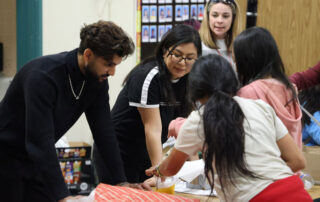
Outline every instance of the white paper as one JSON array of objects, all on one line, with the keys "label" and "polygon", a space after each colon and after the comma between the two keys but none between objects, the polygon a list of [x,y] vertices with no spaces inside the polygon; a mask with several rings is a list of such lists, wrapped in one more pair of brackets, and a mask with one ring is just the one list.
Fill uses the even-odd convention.
[{"label": "white paper", "polygon": [[198,160],[192,161],[186,161],[183,166],[180,170],[175,176],[175,177],[180,178],[185,181],[190,183],[193,180],[198,176],[204,173],[204,163],[202,159]]},{"label": "white paper", "polygon": [[[204,166],[205,166],[204,162],[201,158],[200,160],[192,161],[186,161],[185,163],[178,173],[174,176],[177,180],[175,186],[175,190],[176,192],[180,192],[197,195],[204,195],[209,196],[211,191],[210,189],[208,190],[191,188],[187,187],[187,183],[189,183],[197,177],[204,174]],[[214,189],[212,195],[210,196],[215,196],[217,195]]]},{"label": "white paper", "polygon": [[210,194],[211,190],[196,189],[192,189],[187,187],[187,182],[184,182],[180,180],[178,180],[175,185],[175,192],[178,192],[191,194],[195,195],[210,196],[208,195],[213,196],[217,196],[217,194],[215,190],[214,189],[211,195]]}]

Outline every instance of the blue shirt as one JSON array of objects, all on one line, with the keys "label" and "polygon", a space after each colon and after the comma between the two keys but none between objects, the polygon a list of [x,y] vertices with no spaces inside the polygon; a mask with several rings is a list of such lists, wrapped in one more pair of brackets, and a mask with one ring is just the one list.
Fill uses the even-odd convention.
[{"label": "blue shirt", "polygon": [[[303,128],[302,134],[303,136],[303,141],[310,137],[313,138],[305,145],[307,146],[320,145],[320,126],[311,119],[311,121],[309,124],[305,124]],[[320,111],[318,111],[314,113],[313,115],[320,123]]]}]

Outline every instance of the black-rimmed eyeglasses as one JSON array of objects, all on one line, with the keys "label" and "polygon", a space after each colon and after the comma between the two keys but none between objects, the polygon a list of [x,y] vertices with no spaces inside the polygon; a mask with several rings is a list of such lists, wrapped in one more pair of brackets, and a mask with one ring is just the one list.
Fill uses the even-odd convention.
[{"label": "black-rimmed eyeglasses", "polygon": [[183,56],[177,53],[175,53],[172,51],[171,50],[168,54],[168,56],[171,56],[172,61],[176,63],[178,63],[182,61],[183,59],[186,65],[192,65],[193,65],[193,64],[196,60],[196,58],[187,57],[183,57]]}]

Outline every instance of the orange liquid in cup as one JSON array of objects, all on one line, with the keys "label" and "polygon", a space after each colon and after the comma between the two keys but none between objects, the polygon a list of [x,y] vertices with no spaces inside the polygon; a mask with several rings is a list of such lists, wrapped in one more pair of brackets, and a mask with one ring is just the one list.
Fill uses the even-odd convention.
[{"label": "orange liquid in cup", "polygon": [[175,184],[172,185],[168,187],[160,188],[156,189],[157,193],[158,192],[170,194],[174,194]]}]

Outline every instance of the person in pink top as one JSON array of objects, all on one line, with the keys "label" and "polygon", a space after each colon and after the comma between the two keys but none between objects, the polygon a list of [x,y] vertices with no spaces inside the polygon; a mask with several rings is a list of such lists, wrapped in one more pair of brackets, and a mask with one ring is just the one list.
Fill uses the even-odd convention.
[{"label": "person in pink top", "polygon": [[[301,122],[302,114],[297,96],[296,88],[291,83],[285,73],[285,69],[283,64],[275,41],[270,32],[264,28],[258,27],[253,27],[248,29],[247,29],[237,36],[233,46],[234,58],[236,63],[239,82],[243,87],[238,91],[237,95],[241,97],[253,99],[261,99],[273,107],[277,115],[285,125],[299,148],[302,149],[302,126]],[[170,123],[168,136],[177,136],[177,132],[185,121],[181,119],[177,119]]]},{"label": "person in pink top", "polygon": [[238,36],[234,42],[234,55],[237,67],[239,81],[243,87],[238,91],[237,95],[241,97],[253,99],[261,99],[273,107],[277,115],[284,124],[300,149],[302,147],[302,126],[301,122],[302,114],[297,96],[297,91],[288,78],[285,73],[285,69],[283,64],[275,41],[270,32],[264,28],[258,27],[253,27],[244,31]]}]

